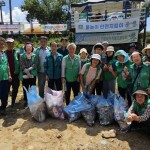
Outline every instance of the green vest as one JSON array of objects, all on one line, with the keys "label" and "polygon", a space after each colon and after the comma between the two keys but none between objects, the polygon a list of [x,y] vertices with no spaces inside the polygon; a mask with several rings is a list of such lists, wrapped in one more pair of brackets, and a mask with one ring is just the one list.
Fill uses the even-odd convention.
[{"label": "green vest", "polygon": [[[144,63],[143,62],[142,68],[139,75],[139,78],[137,78],[134,84],[133,91],[133,92],[137,90],[138,89],[142,89],[144,90],[148,88],[150,84],[150,75],[149,68],[148,64]],[[135,68],[135,64],[132,64],[130,67],[130,75],[132,79],[132,84],[133,82],[134,81],[137,74],[137,71],[136,73],[134,66]]]},{"label": "green vest", "polygon": [[72,65],[72,62],[69,55],[68,55],[64,57],[66,64],[66,68],[65,72],[66,76],[66,80],[69,82],[73,82],[77,81],[77,79],[79,75],[79,66],[80,60],[78,55],[74,54],[74,60]]},{"label": "green vest", "polygon": [[145,104],[140,105],[135,101],[137,100],[134,100],[133,107],[134,110],[137,115],[143,115],[148,105],[150,105],[150,99],[147,100],[143,103]]},{"label": "green vest", "polygon": [[130,82],[130,80],[128,79],[124,79],[122,76],[123,70],[125,66],[128,68],[130,68],[130,65],[133,63],[130,61],[125,62],[127,63],[120,63],[116,62],[115,66],[116,64],[116,71],[118,75],[117,79],[118,87],[124,88],[128,88],[127,87]]},{"label": "green vest", "polygon": [[[103,74],[102,72],[103,76],[103,80],[107,81],[114,80],[117,78],[108,70],[103,70]],[[112,60],[108,61],[108,62],[107,66],[111,66],[114,62],[115,59],[113,58]]]},{"label": "green vest", "polygon": [[[34,76],[37,76],[37,69],[35,67],[34,69],[30,71],[30,74]],[[21,81],[23,80],[23,74],[24,76],[23,71],[24,70],[20,70],[20,72],[19,76]],[[32,63],[33,64],[34,64],[36,55],[32,53],[31,57],[32,61],[31,59]],[[25,60],[27,58],[25,52],[24,54],[21,54],[20,58],[21,57]]]},{"label": "green vest", "polygon": [[[89,69],[91,65],[91,63],[86,63],[86,68],[84,74],[83,78],[84,76],[84,84],[86,84],[86,77],[88,73]],[[97,66],[96,74],[95,78],[93,79],[94,81],[97,77],[100,70],[99,66],[98,68]]]},{"label": "green vest", "polygon": [[3,80],[8,80],[9,73],[8,72],[8,60],[6,55],[3,51],[2,54],[0,57],[0,81]]}]

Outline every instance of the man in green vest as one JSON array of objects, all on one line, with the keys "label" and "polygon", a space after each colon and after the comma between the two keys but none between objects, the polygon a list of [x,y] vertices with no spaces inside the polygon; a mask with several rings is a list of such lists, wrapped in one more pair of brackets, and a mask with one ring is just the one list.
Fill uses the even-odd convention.
[{"label": "man in green vest", "polygon": [[9,92],[10,90],[11,85],[12,87],[12,96],[11,107],[14,107],[15,101],[17,96],[18,90],[20,84],[19,77],[19,55],[18,51],[14,49],[14,40],[15,39],[10,38],[6,39],[6,41],[7,49],[5,53],[6,53],[8,60],[10,71],[11,77],[12,79],[9,83]]},{"label": "man in green vest", "polygon": [[79,75],[81,68],[81,64],[79,56],[75,54],[76,50],[76,45],[74,43],[70,43],[67,47],[69,52],[69,54],[64,57],[62,63],[62,83],[65,83],[66,81],[66,87],[67,89],[65,93],[66,103],[67,106],[70,102],[70,98],[71,90],[72,88],[74,95],[74,97],[78,95],[79,91],[80,84],[79,83]]}]

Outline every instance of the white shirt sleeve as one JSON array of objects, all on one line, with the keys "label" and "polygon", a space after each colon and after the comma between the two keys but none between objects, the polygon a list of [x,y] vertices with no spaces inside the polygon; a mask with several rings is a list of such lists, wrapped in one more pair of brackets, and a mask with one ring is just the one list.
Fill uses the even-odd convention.
[{"label": "white shirt sleeve", "polygon": [[66,62],[64,58],[63,57],[62,64],[62,72],[61,77],[65,77]]},{"label": "white shirt sleeve", "polygon": [[86,69],[86,64],[84,64],[80,72],[81,75],[83,75]]}]

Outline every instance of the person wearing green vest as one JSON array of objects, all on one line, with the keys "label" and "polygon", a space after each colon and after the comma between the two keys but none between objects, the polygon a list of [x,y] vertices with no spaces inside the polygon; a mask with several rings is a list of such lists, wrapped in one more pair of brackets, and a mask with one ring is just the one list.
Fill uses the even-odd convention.
[{"label": "person wearing green vest", "polygon": [[99,65],[101,62],[101,56],[98,54],[93,54],[91,57],[91,62],[89,63],[84,64],[84,65],[81,70],[80,75],[80,81],[82,89],[83,92],[86,97],[88,97],[88,94],[91,94],[95,85],[96,81],[97,80],[99,79],[101,74],[102,70],[99,66]]},{"label": "person wearing green vest", "polygon": [[45,59],[48,54],[50,54],[50,47],[47,46],[47,40],[48,40],[46,36],[41,36],[40,38],[40,42],[41,46],[35,49],[34,52],[36,54],[38,61],[38,83],[39,93],[40,97],[44,98],[44,91],[46,80],[46,75],[44,69],[44,64],[46,60],[47,59]]},{"label": "person wearing green vest", "polygon": [[8,98],[9,88],[9,77],[11,80],[10,72],[9,74],[9,69],[8,60],[6,55],[3,51],[3,50],[5,43],[5,39],[2,37],[0,37],[0,95],[1,103],[0,110],[0,114],[5,114],[5,110],[7,105]]},{"label": "person wearing green vest", "polygon": [[72,88],[74,95],[74,97],[78,95],[79,91],[80,84],[79,83],[79,75],[81,68],[81,64],[79,56],[75,54],[76,50],[76,45],[74,43],[70,43],[67,47],[69,51],[69,54],[64,57],[63,56],[62,65],[62,83],[65,83],[66,81],[66,89],[67,87],[65,94],[66,102],[66,104],[67,106],[70,102],[70,98],[71,90]]},{"label": "person wearing green vest", "polygon": [[137,89],[141,89],[146,90],[150,88],[150,65],[147,64],[142,61],[142,57],[141,53],[137,52],[133,52],[131,56],[131,61],[132,59],[133,63],[129,68],[125,68],[124,71],[127,77],[125,78],[130,79],[132,80],[133,88],[131,92],[134,93]]},{"label": "person wearing green vest", "polygon": [[[24,48],[26,52],[27,53],[21,54],[20,59],[20,72],[19,77],[20,75],[20,80],[22,81],[22,85],[28,90],[32,85],[36,85],[36,81],[37,71],[38,61],[37,57],[33,52],[34,47],[33,46],[31,43],[26,43],[25,48]],[[24,107],[26,107],[28,105],[27,100],[26,92],[23,87],[24,97]]]},{"label": "person wearing green vest", "polygon": [[44,67],[46,75],[46,78],[48,82],[48,87],[54,90],[55,90],[55,86],[56,86],[56,90],[58,91],[62,90],[61,72],[61,65],[63,57],[63,55],[61,55],[61,54],[57,52],[57,43],[55,42],[51,42],[50,45],[51,49],[51,53],[50,54],[46,56],[46,62],[44,63]]},{"label": "person wearing green vest", "polygon": [[134,92],[133,95],[134,100],[133,100],[132,104],[128,110],[127,114],[127,118],[125,120],[126,122],[131,124],[130,129],[135,128],[133,129],[142,128],[147,128],[149,133],[150,131],[150,127],[149,129],[150,125],[150,100],[147,93],[143,90],[138,90]]},{"label": "person wearing green vest", "polygon": [[6,41],[7,46],[7,50],[5,52],[7,56],[10,70],[11,77],[12,79],[9,83],[9,92],[10,90],[11,85],[12,87],[11,103],[11,105],[12,109],[13,108],[15,104],[16,96],[17,98],[18,89],[20,84],[19,75],[19,56],[20,56],[17,50],[14,49],[14,39],[10,38],[7,38]]},{"label": "person wearing green vest", "polygon": [[124,68],[125,67],[129,68],[132,63],[129,59],[129,57],[127,53],[123,50],[118,50],[115,54],[115,56],[117,60],[117,62],[115,64],[115,69],[111,66],[109,67],[109,71],[115,76],[113,77],[117,77],[117,81],[118,89],[119,94],[125,99],[127,97],[129,107],[131,104],[132,103],[130,93],[129,95],[127,88],[128,90],[128,86],[130,82],[131,84],[131,81],[127,79],[124,78],[124,73],[125,75]]},{"label": "person wearing green vest", "polygon": [[[103,64],[105,63],[106,59],[104,55],[103,56],[104,52],[103,54],[104,46],[101,44],[103,43],[98,43],[94,45],[92,50],[92,54],[99,54],[101,57],[101,61],[102,63],[100,65],[101,68],[103,68]],[[101,75],[100,79],[96,81],[95,86],[95,90],[93,90],[93,94],[95,94],[95,91],[97,95],[102,95],[103,83],[103,75]]]},{"label": "person wearing green vest", "polygon": [[108,95],[109,90],[110,91],[112,92],[115,93],[116,77],[112,74],[113,73],[109,71],[109,67],[112,66],[115,71],[115,67],[116,59],[114,58],[115,50],[114,52],[114,47],[112,46],[108,46],[106,50],[106,60],[104,65],[103,66],[103,74],[102,72],[103,76],[103,91],[102,89],[103,93],[103,95],[106,99]]}]

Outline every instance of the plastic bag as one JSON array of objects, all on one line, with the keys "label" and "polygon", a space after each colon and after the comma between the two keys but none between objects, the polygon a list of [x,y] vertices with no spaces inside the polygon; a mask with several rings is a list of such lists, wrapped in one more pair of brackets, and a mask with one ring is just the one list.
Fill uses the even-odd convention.
[{"label": "plastic bag", "polygon": [[52,90],[49,88],[46,89],[45,97],[46,105],[48,114],[52,117],[57,118],[64,119],[65,117],[64,118],[63,103],[63,95],[62,91],[58,91]]},{"label": "plastic bag", "polygon": [[91,106],[90,101],[86,98],[85,97],[83,94],[79,94],[79,95],[75,97],[75,99],[70,102],[70,104],[65,107],[64,110],[65,113],[70,122],[77,120],[81,115],[81,111],[83,111],[91,108]]},{"label": "plastic bag", "polygon": [[114,105],[114,101],[115,97],[116,94],[110,91],[108,93],[107,99],[109,103],[110,101],[111,105],[115,106]]},{"label": "plastic bag", "polygon": [[95,122],[96,112],[95,108],[92,104],[91,107],[92,108],[82,111],[81,114],[85,120],[86,122],[89,126],[93,126]]},{"label": "plastic bag", "polygon": [[114,120],[114,112],[112,104],[109,102],[109,100],[102,97],[99,97],[99,100],[96,106],[99,118],[99,121],[100,125],[107,125],[111,124]]},{"label": "plastic bag", "polygon": [[31,114],[35,120],[40,121],[38,122],[43,122],[46,118],[46,109],[44,100],[38,95],[36,90],[36,86],[31,86],[31,87],[28,92],[27,90],[24,86],[23,88],[25,89],[27,96],[28,104]]},{"label": "plastic bag", "polygon": [[125,99],[123,98],[118,94],[115,95],[114,106],[114,115],[115,119],[118,123],[121,129],[122,130],[123,130],[127,129],[129,125],[125,122],[124,111],[126,111],[128,109],[128,105],[127,101],[123,100]]}]

